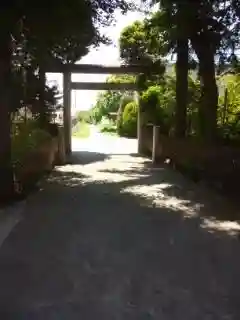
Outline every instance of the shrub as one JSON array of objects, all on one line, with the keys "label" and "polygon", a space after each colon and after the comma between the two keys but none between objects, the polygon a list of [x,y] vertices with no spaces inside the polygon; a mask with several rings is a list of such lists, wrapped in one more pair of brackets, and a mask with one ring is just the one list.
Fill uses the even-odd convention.
[{"label": "shrub", "polygon": [[142,95],[141,101],[145,115],[145,122],[153,123],[160,126],[161,133],[169,134],[172,123],[172,118],[175,102],[175,96],[169,83],[165,83],[161,85],[150,86]]},{"label": "shrub", "polygon": [[128,103],[133,102],[133,97],[131,95],[127,94],[128,95],[123,95],[120,101],[117,117],[117,121],[116,123],[117,127],[117,131],[120,135],[122,131],[122,121],[123,115],[125,108]]},{"label": "shrub", "polygon": [[108,117],[109,113],[116,112],[118,110],[121,97],[121,93],[120,92],[112,91],[107,91],[105,92],[100,94],[95,105],[91,110],[91,116],[92,122],[96,124],[100,123],[103,117]]},{"label": "shrub", "polygon": [[119,134],[124,136],[131,137],[136,137],[137,135],[137,121],[138,115],[137,117],[138,111],[138,107],[136,103],[134,102],[130,102],[125,106],[121,121],[121,125],[122,126],[118,127]]},{"label": "shrub", "polygon": [[[176,78],[173,76],[166,76],[163,80],[156,85],[153,85],[143,92],[141,99],[142,104],[145,116],[145,122],[149,122],[160,126],[160,129],[163,134],[171,134],[175,122],[173,117],[175,112],[176,102],[176,94],[175,90],[176,86]],[[198,108],[201,96],[200,83],[189,76],[188,100],[187,113],[187,122],[188,126],[187,130],[187,134],[191,135],[196,133],[199,125]]]},{"label": "shrub", "polygon": [[195,136],[199,134],[202,120],[199,116],[199,111],[201,100],[201,86],[199,81],[194,79],[193,78],[189,76],[188,81],[188,96],[187,117],[187,130],[186,134],[189,136]]},{"label": "shrub", "polygon": [[26,125],[26,126],[23,130],[12,135],[12,162],[14,166],[21,164],[24,158],[31,152],[37,148],[45,142],[51,139],[51,135],[46,131],[41,129],[36,129],[30,130],[28,126]]},{"label": "shrub", "polygon": [[[240,130],[240,75],[225,75],[220,80],[220,88],[223,94],[219,97],[218,120],[219,132],[220,136],[226,140],[239,140]],[[223,91],[224,87],[227,92]],[[227,95],[225,96],[225,92]]]}]

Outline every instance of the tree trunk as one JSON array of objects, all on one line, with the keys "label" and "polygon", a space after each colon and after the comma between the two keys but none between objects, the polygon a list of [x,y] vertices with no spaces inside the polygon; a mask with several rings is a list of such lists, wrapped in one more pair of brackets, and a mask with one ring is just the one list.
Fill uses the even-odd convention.
[{"label": "tree trunk", "polygon": [[215,70],[214,59],[212,55],[208,53],[202,58],[202,64],[200,61],[200,73],[202,78],[203,88],[202,105],[204,118],[203,121],[204,127],[203,125],[204,130],[203,135],[205,139],[210,142],[214,141],[216,137],[217,133],[217,120],[218,98],[218,90],[215,77]]},{"label": "tree trunk", "polygon": [[0,46],[0,111],[0,136],[1,134],[0,144],[0,201],[6,201],[10,200],[14,193],[13,172],[11,162],[11,110],[10,105],[11,83],[11,60],[12,56],[11,45],[11,39],[10,34],[2,35],[1,33]]},{"label": "tree trunk", "polygon": [[186,133],[187,125],[187,110],[188,88],[188,52],[188,31],[186,25],[186,13],[189,8],[186,5],[186,1],[178,1],[176,19],[177,17],[177,51],[176,74],[176,99],[175,122],[175,135],[178,137],[184,137]]},{"label": "tree trunk", "polygon": [[177,44],[177,51],[176,74],[176,100],[175,123],[175,135],[178,137],[184,137],[186,133],[187,125],[187,119],[186,121],[187,114],[187,110],[188,88],[188,39],[178,39]]},{"label": "tree trunk", "polygon": [[217,131],[217,121],[218,99],[218,88],[216,83],[215,70],[214,55],[214,51],[212,50],[210,42],[205,38],[204,40],[199,38],[192,42],[197,55],[199,60],[199,68],[200,78],[202,89],[202,99],[199,110],[199,114],[200,124],[199,128],[201,137],[208,142],[212,142],[216,139]]}]

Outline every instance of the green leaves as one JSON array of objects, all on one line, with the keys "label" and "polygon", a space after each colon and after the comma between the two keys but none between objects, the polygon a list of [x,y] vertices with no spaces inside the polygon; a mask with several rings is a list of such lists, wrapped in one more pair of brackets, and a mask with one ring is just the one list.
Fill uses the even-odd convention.
[{"label": "green leaves", "polygon": [[165,36],[156,26],[156,22],[157,18],[155,16],[158,14],[154,14],[153,16],[143,21],[136,21],[131,25],[123,29],[122,33],[121,33],[119,42],[120,48],[120,54],[121,58],[125,63],[130,64],[137,64],[150,65],[154,62],[158,60],[167,54],[167,45],[166,41]]},{"label": "green leaves", "polygon": [[109,113],[113,112],[117,112],[120,104],[121,97],[121,93],[119,92],[114,92],[108,91],[100,94],[94,107],[92,110],[92,117],[96,123],[99,123],[103,117],[108,117]]},{"label": "green leaves", "polygon": [[137,121],[138,109],[138,105],[134,102],[129,102],[125,107],[122,116],[121,120],[121,124],[122,125],[118,126],[119,133],[124,136],[131,137],[136,137],[137,133]]}]

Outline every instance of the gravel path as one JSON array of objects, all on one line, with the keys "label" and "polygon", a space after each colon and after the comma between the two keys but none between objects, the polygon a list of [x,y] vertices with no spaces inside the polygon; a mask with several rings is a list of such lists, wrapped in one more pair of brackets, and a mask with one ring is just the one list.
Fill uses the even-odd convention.
[{"label": "gravel path", "polygon": [[[81,147],[74,139],[75,152],[71,164],[57,169],[43,186],[43,190],[28,200],[25,211],[25,217],[14,229],[0,248],[0,319],[47,320],[77,319],[90,320],[98,319],[107,320],[149,319],[166,320],[240,319],[239,289],[240,251],[240,243],[237,234],[240,229],[238,222],[227,222],[224,217],[226,213],[230,216],[230,210],[223,201],[204,191],[199,189],[180,175],[165,168],[152,168],[149,162],[142,158],[125,154],[118,155],[92,152],[91,143],[84,142]],[[125,140],[121,140],[123,151],[127,154],[127,145]],[[221,220],[214,218],[217,213]]]}]

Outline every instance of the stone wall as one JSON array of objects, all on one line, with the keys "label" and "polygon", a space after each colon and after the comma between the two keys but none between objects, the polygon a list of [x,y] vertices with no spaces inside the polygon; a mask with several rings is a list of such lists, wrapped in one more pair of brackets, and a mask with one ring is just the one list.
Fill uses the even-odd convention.
[{"label": "stone wall", "polygon": [[146,155],[150,155],[152,154],[153,134],[153,126],[151,125],[147,126],[144,126],[142,129],[143,134],[142,135],[142,139],[144,154]]},{"label": "stone wall", "polygon": [[[188,138],[180,139],[159,134],[158,138],[158,142],[156,150],[156,155],[157,161],[162,162],[169,158],[176,167],[182,168],[181,167],[191,168],[200,172],[205,177],[213,179],[218,179],[224,177],[229,180],[236,177],[240,178],[240,148],[234,147],[214,145],[207,145],[193,138]],[[153,128],[149,126],[144,128],[144,146],[145,154],[151,156],[152,152],[153,138]]]}]

